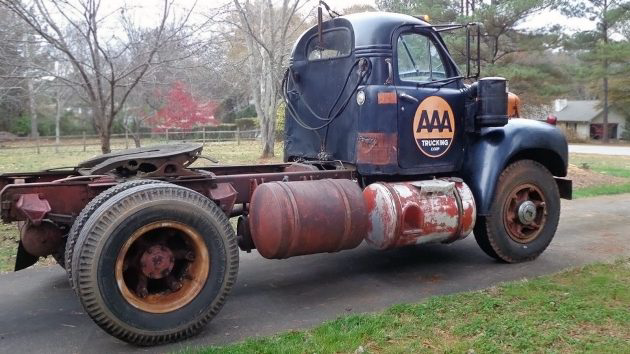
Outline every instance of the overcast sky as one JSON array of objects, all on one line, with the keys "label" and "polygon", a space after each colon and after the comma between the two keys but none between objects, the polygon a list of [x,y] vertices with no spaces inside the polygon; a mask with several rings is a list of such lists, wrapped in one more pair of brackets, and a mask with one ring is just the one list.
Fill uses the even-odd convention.
[{"label": "overcast sky", "polygon": [[[530,17],[520,27],[531,29],[535,29],[549,26],[559,24],[565,27],[570,33],[578,30],[595,29],[595,23],[584,18],[567,18],[556,11],[551,11],[547,10]],[[142,11],[140,22],[151,21],[151,17],[157,17],[158,7],[155,5],[162,3],[155,0],[108,0],[102,2],[105,7],[114,9],[125,3],[129,5],[135,5],[148,10],[153,8],[156,12],[156,16],[151,16],[146,12]],[[356,4],[365,4],[375,6],[375,0],[325,0],[331,7],[338,12],[343,13],[343,9]],[[211,1],[197,0],[197,9],[202,10],[205,8],[215,7],[231,2],[227,0]],[[188,8],[194,4],[196,0],[175,0],[175,3],[184,8]],[[314,7],[318,2],[314,0],[310,0],[309,6],[304,6],[304,12]]]}]

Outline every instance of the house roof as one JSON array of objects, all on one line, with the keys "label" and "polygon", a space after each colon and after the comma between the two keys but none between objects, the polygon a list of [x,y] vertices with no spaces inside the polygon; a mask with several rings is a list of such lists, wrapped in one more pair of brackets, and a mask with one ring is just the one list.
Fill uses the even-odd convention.
[{"label": "house roof", "polygon": [[556,117],[558,121],[573,122],[589,122],[602,112],[602,108],[598,107],[599,101],[597,100],[582,100],[578,101],[567,101],[567,105],[561,110],[553,113]]}]

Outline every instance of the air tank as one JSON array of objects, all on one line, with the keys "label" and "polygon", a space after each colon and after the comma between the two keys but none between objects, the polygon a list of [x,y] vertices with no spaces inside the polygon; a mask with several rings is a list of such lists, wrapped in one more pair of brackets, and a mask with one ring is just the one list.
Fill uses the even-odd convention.
[{"label": "air tank", "polygon": [[369,185],[363,192],[368,214],[368,230],[366,238],[367,243],[373,247],[381,250],[410,245],[433,242],[452,242],[466,237],[472,230],[475,224],[476,212],[474,198],[470,189],[464,182],[459,179],[451,178],[408,182],[388,183],[380,182]]},{"label": "air tank", "polygon": [[281,259],[301,255],[338,251],[355,248],[362,242],[367,230],[367,214],[361,189],[356,182],[340,179],[327,179],[321,180],[286,182],[275,182],[263,183],[256,188],[252,196],[249,213],[249,222],[251,234],[255,247],[263,257],[271,259]]}]

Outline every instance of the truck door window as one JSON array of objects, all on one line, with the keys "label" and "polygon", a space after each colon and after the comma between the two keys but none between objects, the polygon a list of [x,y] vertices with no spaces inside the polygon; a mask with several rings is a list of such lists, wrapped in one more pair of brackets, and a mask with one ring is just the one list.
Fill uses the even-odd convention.
[{"label": "truck door window", "polygon": [[317,35],[315,35],[309,40],[307,48],[307,57],[309,61],[335,58],[348,56],[350,54],[352,41],[350,32],[345,28],[335,28],[335,29],[324,31],[322,34],[322,42],[321,44]]},{"label": "truck door window", "polygon": [[426,36],[416,33],[406,33],[399,36],[397,44],[397,57],[398,77],[400,81],[417,82],[426,82],[443,79],[447,77],[442,59],[438,51],[432,41]]}]

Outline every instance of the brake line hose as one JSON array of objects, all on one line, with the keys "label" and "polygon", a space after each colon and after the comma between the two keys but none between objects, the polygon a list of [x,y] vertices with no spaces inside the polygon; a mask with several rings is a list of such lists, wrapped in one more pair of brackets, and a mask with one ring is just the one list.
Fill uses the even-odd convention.
[{"label": "brake line hose", "polygon": [[[310,126],[300,118],[288,96],[289,92],[289,77],[292,77],[292,70],[290,66],[286,71],[282,81],[282,92],[284,101],[291,116],[302,128],[315,132],[328,126],[343,113],[349,102],[365,78],[368,77],[371,70],[371,62],[364,57],[355,61],[349,70],[342,88],[333,104],[330,108],[326,117],[322,117],[316,113],[304,98],[302,92],[296,89],[293,93],[297,93],[297,97],[302,99],[303,104],[312,115],[317,119],[326,122],[316,127]],[[334,115],[332,113],[343,95],[356,65],[360,68],[358,80],[351,92]],[[291,79],[291,83],[297,88],[297,84]]]}]

